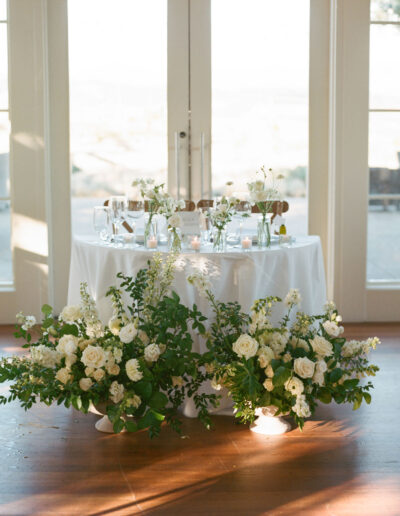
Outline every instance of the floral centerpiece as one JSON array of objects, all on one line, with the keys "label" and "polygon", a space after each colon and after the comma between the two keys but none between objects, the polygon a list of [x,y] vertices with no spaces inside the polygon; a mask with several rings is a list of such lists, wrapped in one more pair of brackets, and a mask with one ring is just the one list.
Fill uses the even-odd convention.
[{"label": "floral centerpiece", "polygon": [[[273,202],[277,200],[281,200],[281,195],[276,186],[276,181],[272,169],[266,170],[263,165],[256,173],[262,175],[262,179],[258,179],[247,184],[252,205],[257,206],[261,215],[258,225],[257,231],[258,235],[258,244],[260,247],[269,246],[271,241],[270,226],[268,218]],[[267,181],[271,179],[272,186],[268,186]],[[276,179],[280,179],[284,176],[278,175]]]},{"label": "floral centerpiece", "polygon": [[272,325],[270,318],[274,305],[283,301],[277,297],[269,297],[255,301],[250,315],[242,313],[239,303],[222,303],[216,300],[206,279],[194,274],[188,280],[197,286],[213,307],[215,318],[211,325],[207,343],[209,351],[204,357],[211,365],[207,368],[214,372],[213,384],[216,389],[225,387],[232,397],[237,418],[244,422],[252,423],[261,410],[267,408],[267,415],[291,415],[301,429],[306,419],[312,415],[319,401],[329,403],[333,400],[338,403],[351,402],[356,410],[364,400],[369,404],[371,400],[370,390],[373,386],[370,382],[363,384],[360,380],[366,376],[374,376],[379,367],[368,363],[368,353],[380,342],[376,337],[362,341],[347,341],[342,335],[344,327],[340,325],[341,319],[333,303],[328,303],[322,315],[312,316],[297,311],[294,324],[289,325],[292,310],[301,301],[298,290],[290,290],[284,301],[287,307],[287,313],[278,325]]},{"label": "floral centerpiece", "polygon": [[224,251],[226,247],[226,226],[231,221],[233,216],[235,213],[235,209],[240,200],[233,197],[226,197],[224,196],[210,213],[210,220],[213,226],[213,248],[218,251]]},{"label": "floral centerpiece", "polygon": [[[55,403],[74,407],[86,414],[92,406],[104,406],[114,431],[148,429],[151,437],[158,435],[163,421],[179,432],[181,422],[176,411],[186,396],[193,398],[200,418],[206,426],[211,426],[207,409],[209,403],[216,405],[216,396],[199,393],[199,388],[209,375],[200,369],[201,357],[192,351],[192,337],[189,330],[195,329],[200,334],[204,333],[204,318],[196,308],[189,309],[181,304],[177,294],[169,291],[173,276],[174,253],[164,261],[157,253],[148,269],[140,270],[135,279],[119,274],[122,286],[110,288],[108,294],[113,306],[113,316],[105,327],[100,322],[95,304],[84,283],[81,287],[81,305],[63,308],[58,320],[53,316],[51,306],[45,305],[42,310],[44,316],[37,339],[33,327],[34,319],[18,314],[18,324],[15,336],[25,339],[29,355],[2,359],[0,363],[0,382],[11,381],[9,394],[0,396],[0,404],[18,399],[26,410],[39,401],[49,405]],[[128,297],[130,303],[123,303],[123,294]]]},{"label": "floral centerpiece", "polygon": [[144,234],[145,246],[150,236],[156,236],[156,231],[154,228],[154,215],[159,214],[165,216],[168,228],[168,236],[169,248],[172,250],[181,250],[181,235],[180,231],[181,221],[179,214],[177,210],[185,208],[185,203],[183,200],[177,201],[164,190],[165,186],[164,184],[155,185],[153,179],[138,179],[133,182],[131,186],[139,187],[143,199],[147,200],[149,215]]}]

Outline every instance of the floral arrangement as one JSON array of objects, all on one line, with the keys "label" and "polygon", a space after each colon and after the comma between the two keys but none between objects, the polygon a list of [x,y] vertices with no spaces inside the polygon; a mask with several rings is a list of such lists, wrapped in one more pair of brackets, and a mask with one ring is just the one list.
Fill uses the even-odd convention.
[{"label": "floral arrangement", "polygon": [[227,225],[231,220],[236,211],[236,207],[240,201],[239,199],[232,197],[227,197],[223,196],[222,198],[216,206],[210,213],[210,220],[214,228],[213,239],[213,248],[219,250],[223,250],[224,246],[224,236],[223,234]]},{"label": "floral arrangement", "polygon": [[[253,206],[257,206],[261,214],[261,219],[258,225],[258,240],[259,246],[269,246],[271,240],[269,224],[267,218],[270,212],[273,202],[277,200],[281,200],[281,195],[276,185],[276,180],[283,179],[282,175],[275,177],[271,169],[267,171],[263,165],[256,173],[262,175],[262,179],[258,179],[247,184],[249,192],[250,201]],[[270,182],[272,186],[268,186],[268,181]]]},{"label": "floral arrangement", "polygon": [[284,301],[288,311],[279,324],[274,326],[269,318],[275,304],[283,302],[279,297],[269,297],[255,301],[250,315],[242,313],[239,303],[221,303],[214,298],[209,281],[198,273],[187,278],[209,301],[215,314],[207,339],[208,353],[203,357],[209,364],[206,369],[214,374],[213,386],[218,390],[225,386],[234,402],[236,417],[243,422],[254,422],[256,408],[271,407],[276,415],[291,415],[301,429],[305,420],[314,412],[318,401],[329,403],[333,400],[338,403],[351,402],[356,410],[364,400],[369,404],[371,400],[370,389],[374,386],[369,382],[363,385],[360,380],[366,376],[374,376],[379,367],[368,363],[368,353],[380,342],[376,337],[362,341],[347,341],[342,336],[343,328],[340,324],[341,320],[333,303],[328,303],[322,315],[310,316],[300,311],[296,313],[295,323],[289,328],[291,312],[301,299],[298,290],[290,290]]},{"label": "floral arrangement", "polygon": [[181,225],[181,219],[177,210],[185,208],[185,201],[181,200],[177,201],[165,191],[165,185],[161,184],[155,185],[153,179],[138,179],[133,182],[131,186],[139,187],[143,199],[147,200],[149,209],[149,218],[146,225],[145,232],[145,243],[150,234],[154,215],[158,214],[165,216],[168,228],[170,244],[170,248],[174,250],[181,250],[181,239],[179,229]]},{"label": "floral arrangement", "polygon": [[[81,305],[64,307],[58,319],[53,316],[51,306],[45,305],[42,310],[44,316],[37,340],[34,338],[35,318],[18,313],[18,324],[15,336],[25,340],[29,355],[21,357],[3,358],[0,362],[0,382],[11,381],[9,396],[0,396],[0,404],[18,399],[24,408],[29,409],[37,400],[49,405],[54,403],[72,406],[86,414],[92,406],[104,405],[115,432],[147,429],[151,437],[158,436],[163,421],[179,432],[180,424],[177,409],[186,397],[193,398],[200,418],[208,429],[210,425],[207,406],[216,405],[217,396],[199,393],[199,388],[210,375],[200,369],[201,357],[192,351],[192,330],[204,335],[204,318],[195,306],[190,309],[181,304],[178,295],[170,291],[176,255],[171,253],[165,262],[158,253],[147,269],[141,270],[134,279],[120,274],[121,288],[112,287],[107,294],[112,302],[113,315],[106,327],[100,322],[95,304],[83,283],[81,287]],[[123,301],[123,294],[130,300],[126,305]]]}]

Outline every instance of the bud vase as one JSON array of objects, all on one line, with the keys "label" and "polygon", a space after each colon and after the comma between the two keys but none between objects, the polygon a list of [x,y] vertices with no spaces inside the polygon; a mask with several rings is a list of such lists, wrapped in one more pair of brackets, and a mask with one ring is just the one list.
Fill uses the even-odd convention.
[{"label": "bud vase", "polygon": [[263,216],[259,218],[257,228],[258,246],[261,247],[270,247],[271,243],[270,227],[270,223],[269,220],[267,220],[265,216]]},{"label": "bud vase", "polygon": [[182,233],[180,228],[176,228],[170,227],[168,229],[168,250],[171,251],[180,251],[182,246]]},{"label": "bud vase", "polygon": [[213,250],[216,252],[223,252],[226,250],[227,238],[226,230],[224,229],[220,229],[214,228],[213,231]]},{"label": "bud vase", "polygon": [[256,409],[255,413],[258,417],[250,427],[250,430],[253,432],[265,435],[279,435],[288,432],[291,428],[290,423],[285,420],[282,416],[274,416],[278,409],[274,406],[269,406],[265,407],[261,407]]},{"label": "bud vase", "polygon": [[152,243],[149,246],[149,241],[152,242],[156,242],[158,241],[158,234],[157,221],[153,219],[153,215],[149,213],[149,217],[147,222],[146,223],[144,233],[144,246],[147,248],[151,247],[152,249],[155,245]]}]

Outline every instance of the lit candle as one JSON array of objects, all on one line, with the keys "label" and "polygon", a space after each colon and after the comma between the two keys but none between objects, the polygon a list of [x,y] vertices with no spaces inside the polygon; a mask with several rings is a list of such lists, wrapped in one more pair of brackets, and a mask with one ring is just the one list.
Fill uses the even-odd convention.
[{"label": "lit candle", "polygon": [[242,248],[243,249],[247,249],[247,250],[252,248],[252,239],[247,236],[243,238],[241,242]]},{"label": "lit candle", "polygon": [[200,239],[196,236],[191,240],[191,248],[196,251],[200,251],[201,243]]},{"label": "lit candle", "polygon": [[132,244],[134,240],[134,234],[132,233],[127,233],[123,235],[124,240],[125,244]]},{"label": "lit candle", "polygon": [[147,248],[152,249],[156,249],[157,247],[158,242],[157,241],[157,237],[153,236],[150,236],[147,241]]}]

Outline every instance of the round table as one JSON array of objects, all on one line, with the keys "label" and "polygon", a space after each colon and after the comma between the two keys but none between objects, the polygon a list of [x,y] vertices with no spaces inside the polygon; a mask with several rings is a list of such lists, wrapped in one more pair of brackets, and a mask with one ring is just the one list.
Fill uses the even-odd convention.
[{"label": "round table", "polygon": [[[266,249],[254,248],[248,252],[237,248],[230,248],[225,252],[213,252],[212,246],[203,246],[201,252],[183,251],[179,257],[173,287],[185,305],[189,306],[195,303],[205,316],[213,316],[207,302],[186,279],[189,274],[200,269],[210,277],[216,297],[222,301],[237,301],[241,304],[243,311],[249,311],[254,300],[270,295],[284,297],[291,288],[299,288],[302,297],[301,310],[311,314],[320,314],[326,299],[326,292],[323,259],[319,236],[300,237],[289,247],[280,247],[277,243]],[[141,269],[147,266],[147,262],[153,255],[154,251],[148,251],[142,247],[130,248],[119,248],[103,245],[93,237],[73,239],[69,283],[68,304],[78,304],[80,300],[79,289],[81,281],[87,282],[89,292],[95,300],[99,311],[100,319],[106,324],[112,313],[110,301],[106,296],[107,289],[119,281],[115,276],[119,272],[133,276]],[[274,310],[272,319],[279,320],[284,314],[284,306]],[[206,351],[204,344],[195,338],[195,350],[199,352]],[[193,416],[193,408],[189,402],[184,410],[185,415]],[[166,248],[159,246],[159,251],[166,252]]]}]

